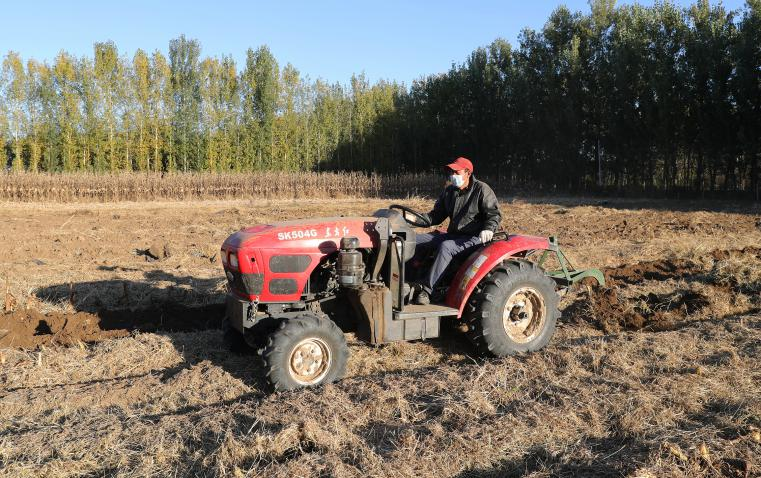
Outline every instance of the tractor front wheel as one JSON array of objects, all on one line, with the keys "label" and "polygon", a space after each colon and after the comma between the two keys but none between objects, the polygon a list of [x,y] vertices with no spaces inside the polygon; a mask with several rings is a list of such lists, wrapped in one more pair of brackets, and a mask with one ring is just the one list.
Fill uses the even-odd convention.
[{"label": "tractor front wheel", "polygon": [[481,282],[466,307],[465,319],[468,329],[467,336],[481,352],[499,357],[539,350],[548,344],[555,331],[557,318],[561,315],[558,309],[559,297],[555,289],[555,283],[534,263],[516,260],[494,270]]},{"label": "tractor front wheel", "polygon": [[344,335],[340,328],[331,320],[307,313],[296,317],[284,319],[277,330],[270,334],[262,354],[268,379],[274,389],[278,391],[328,383],[339,379],[344,375],[349,353]]}]

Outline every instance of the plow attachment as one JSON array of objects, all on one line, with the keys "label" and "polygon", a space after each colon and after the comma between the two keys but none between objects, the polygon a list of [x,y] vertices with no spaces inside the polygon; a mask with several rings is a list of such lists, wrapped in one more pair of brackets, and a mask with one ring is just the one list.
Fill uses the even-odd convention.
[{"label": "plow attachment", "polygon": [[549,271],[546,274],[561,286],[568,287],[588,277],[594,278],[601,286],[605,286],[605,279],[601,270],[592,268],[590,269],[575,269],[560,248],[556,236],[551,236],[548,238],[549,248],[543,252],[538,262],[538,266],[542,267],[546,260],[553,254],[556,256],[560,269]]}]

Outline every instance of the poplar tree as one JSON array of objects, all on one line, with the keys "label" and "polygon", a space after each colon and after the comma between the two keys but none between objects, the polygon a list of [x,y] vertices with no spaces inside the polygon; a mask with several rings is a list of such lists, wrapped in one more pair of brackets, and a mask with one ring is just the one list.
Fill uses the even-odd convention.
[{"label": "poplar tree", "polygon": [[736,75],[733,82],[733,95],[736,99],[739,124],[737,141],[749,174],[749,181],[748,188],[757,201],[761,195],[761,186],[759,182],[759,162],[761,162],[761,0],[746,0],[746,7],[739,25],[738,37],[734,50],[734,60],[736,67]]},{"label": "poplar tree", "polygon": [[[170,170],[175,170],[174,153],[170,120],[172,112],[172,104],[171,72],[165,57],[159,51],[155,51],[151,57],[149,90],[152,144],[153,170],[158,171],[163,168]],[[166,157],[166,166],[164,163]]]},{"label": "poplar tree", "polygon": [[690,147],[683,173],[685,177],[685,187],[689,187],[690,178],[694,189],[699,192],[704,190],[707,165],[733,153],[731,145],[735,130],[730,88],[733,66],[731,47],[736,40],[736,31],[732,14],[728,14],[722,6],[710,7],[708,0],[701,0],[689,9],[688,18],[691,25],[686,41],[685,58],[687,73],[689,75],[687,95],[688,100],[685,130],[685,139]]},{"label": "poplar tree", "polygon": [[219,125],[221,132],[218,155],[219,159],[218,169],[228,171],[240,160],[240,150],[238,146],[238,131],[240,99],[239,84],[235,61],[229,56],[224,56],[220,64],[219,106],[220,110]]},{"label": "poplar tree", "polygon": [[298,107],[300,83],[299,72],[289,63],[283,68],[281,76],[280,114],[275,124],[277,125],[274,132],[275,140],[274,139],[275,149],[273,153],[273,162],[281,168],[293,170],[298,169],[303,148],[299,120]]},{"label": "poplar tree", "polygon": [[253,169],[257,163],[257,158],[259,153],[257,149],[259,133],[259,121],[257,107],[256,89],[257,87],[256,70],[255,66],[256,62],[256,58],[254,50],[249,48],[246,55],[246,65],[240,76],[240,86],[242,99],[241,112],[241,126],[239,135],[241,147],[240,148],[242,158],[236,167],[237,170],[244,169],[249,170]]},{"label": "poplar tree", "polygon": [[220,132],[224,106],[222,102],[221,85],[221,67],[217,58],[207,58],[200,64],[201,74],[201,87],[200,92],[202,104],[202,127],[205,132],[205,149],[204,160],[201,169],[214,170],[219,169]]},{"label": "poplar tree", "polygon": [[[8,129],[8,110],[5,101],[0,101],[0,169],[4,171],[8,166],[8,155],[6,151]],[[3,98],[6,87],[7,81],[5,76],[0,68],[0,100],[4,99]]]},{"label": "poplar tree", "polygon": [[146,171],[151,169],[150,164],[150,158],[148,134],[151,112],[150,61],[146,53],[142,50],[138,49],[133,57],[132,64],[131,87],[133,92],[136,105],[135,112],[135,116],[137,132],[136,161],[137,169],[141,171]]},{"label": "poplar tree", "polygon": [[11,164],[11,170],[16,171],[24,170],[23,151],[23,145],[24,141],[23,132],[26,119],[25,115],[26,91],[25,85],[27,81],[22,60],[17,53],[11,51],[6,55],[2,65],[2,74],[4,78],[5,89],[4,93],[7,113],[7,127],[10,131],[12,139],[13,158]]},{"label": "poplar tree", "polygon": [[27,62],[26,73],[26,100],[27,120],[25,132],[28,145],[28,170],[35,173],[39,170],[42,154],[41,123],[43,119],[41,108],[41,80],[40,76],[41,66],[37,61],[31,59]]},{"label": "poplar tree", "polygon": [[173,99],[173,118],[172,125],[174,133],[174,148],[183,171],[200,168],[202,162],[200,157],[201,149],[199,127],[201,119],[200,78],[199,68],[200,46],[197,40],[189,40],[183,35],[170,41],[169,53]]},{"label": "poplar tree", "polygon": [[136,153],[137,124],[139,116],[139,105],[136,97],[137,93],[134,87],[134,73],[131,68],[127,59],[119,58],[120,68],[122,72],[118,86],[117,95],[117,109],[120,122],[118,130],[119,132],[119,139],[118,143],[120,150],[119,159],[119,168],[130,171],[138,168],[136,160]]},{"label": "poplar tree", "polygon": [[340,84],[330,85],[318,79],[314,88],[314,125],[312,129],[315,135],[316,163],[317,171],[326,168],[335,167],[337,163],[332,164],[332,160],[336,159],[340,153],[339,146],[346,136],[345,131],[347,126],[342,121],[342,113],[345,109],[345,104],[349,103]]},{"label": "poplar tree", "polygon": [[93,61],[88,58],[83,58],[78,63],[77,74],[82,117],[82,126],[80,134],[82,135],[80,157],[80,169],[94,169],[99,171],[106,170],[100,137],[101,133],[101,113],[100,109],[102,104],[97,85]]},{"label": "poplar tree", "polygon": [[48,172],[52,172],[59,169],[58,153],[60,148],[59,143],[58,127],[56,123],[59,110],[59,105],[57,101],[56,82],[54,74],[49,65],[41,63],[38,70],[39,74],[39,100],[41,115],[43,119],[41,123],[41,132],[43,139],[43,169]]},{"label": "poplar tree", "polygon": [[76,71],[75,60],[65,52],[61,52],[56,58],[54,68],[56,88],[58,103],[56,107],[58,122],[58,126],[62,140],[61,144],[62,166],[64,171],[69,172],[77,169],[77,154],[78,138],[77,131],[80,119],[79,101],[76,82]]},{"label": "poplar tree", "polygon": [[120,69],[120,64],[116,44],[110,42],[95,43],[94,47],[96,84],[99,92],[99,97],[102,101],[102,119],[106,126],[104,147],[99,148],[103,153],[104,160],[102,164],[111,171],[117,171],[119,164],[117,145],[117,113],[118,91],[120,79],[123,73]]},{"label": "poplar tree", "polygon": [[251,60],[253,91],[252,105],[254,118],[257,123],[256,160],[256,169],[270,168],[274,166],[273,157],[273,143],[274,139],[273,132],[278,100],[279,80],[279,70],[278,65],[274,57],[266,46],[261,46],[251,56]]}]

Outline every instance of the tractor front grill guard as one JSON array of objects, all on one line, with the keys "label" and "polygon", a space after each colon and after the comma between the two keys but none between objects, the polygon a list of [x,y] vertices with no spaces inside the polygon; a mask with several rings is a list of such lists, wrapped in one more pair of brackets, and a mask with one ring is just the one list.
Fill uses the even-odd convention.
[{"label": "tractor front grill guard", "polygon": [[542,267],[547,258],[554,253],[561,268],[553,271],[548,271],[547,275],[553,279],[558,285],[568,287],[588,277],[594,278],[601,286],[605,286],[605,279],[603,273],[598,269],[575,269],[560,248],[556,236],[550,236],[548,239],[549,245],[548,249],[544,250],[538,262],[538,266]]}]

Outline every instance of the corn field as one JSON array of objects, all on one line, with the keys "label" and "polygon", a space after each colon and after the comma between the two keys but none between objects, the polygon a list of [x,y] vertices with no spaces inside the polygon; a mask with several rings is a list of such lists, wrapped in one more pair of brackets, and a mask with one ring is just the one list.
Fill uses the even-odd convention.
[{"label": "corn field", "polygon": [[135,172],[108,174],[82,173],[53,174],[43,173],[12,173],[0,174],[0,200],[23,202],[99,202],[132,201],[270,198],[276,199],[301,198],[325,199],[347,197],[384,197],[435,196],[441,191],[443,180],[441,176],[429,173],[417,174],[368,174],[353,172],[279,172],[233,173],[143,173]]}]

